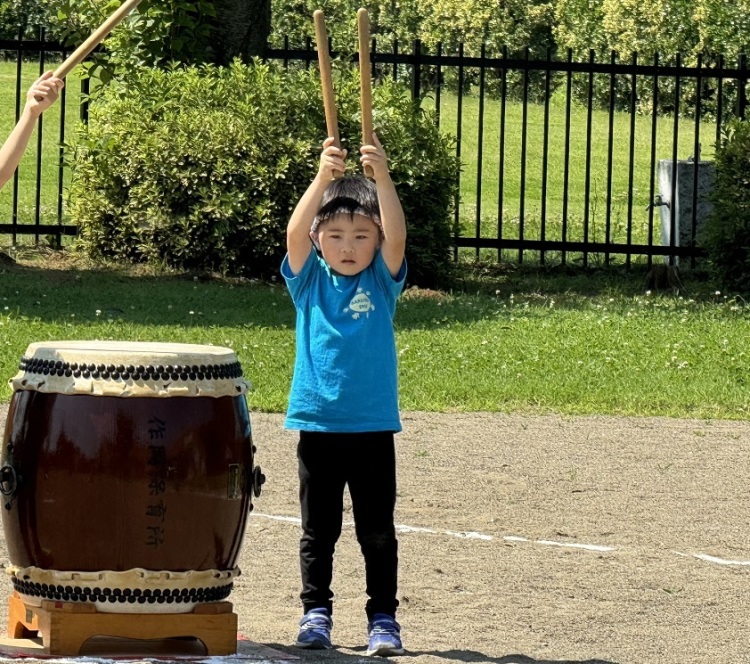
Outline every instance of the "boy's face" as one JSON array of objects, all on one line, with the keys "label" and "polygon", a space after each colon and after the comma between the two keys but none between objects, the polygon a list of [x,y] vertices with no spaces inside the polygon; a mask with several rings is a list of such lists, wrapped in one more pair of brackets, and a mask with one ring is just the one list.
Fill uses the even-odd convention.
[{"label": "boy's face", "polygon": [[341,275],[352,276],[357,274],[367,268],[371,263],[380,244],[380,231],[376,223],[368,217],[358,214],[352,215],[341,213],[320,224],[317,231],[317,238],[321,253],[324,259],[329,266]]}]

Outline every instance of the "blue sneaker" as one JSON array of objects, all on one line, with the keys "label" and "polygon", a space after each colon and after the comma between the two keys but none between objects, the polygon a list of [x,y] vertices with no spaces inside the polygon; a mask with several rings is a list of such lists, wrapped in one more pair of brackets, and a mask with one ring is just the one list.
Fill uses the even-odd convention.
[{"label": "blue sneaker", "polygon": [[400,626],[392,615],[376,613],[368,625],[369,641],[367,652],[368,656],[376,655],[385,657],[404,654],[404,650],[401,639],[400,632]]},{"label": "blue sneaker", "polygon": [[328,610],[324,608],[311,609],[300,621],[300,628],[295,645],[300,648],[318,650],[332,648],[330,634],[332,627],[332,618]]}]

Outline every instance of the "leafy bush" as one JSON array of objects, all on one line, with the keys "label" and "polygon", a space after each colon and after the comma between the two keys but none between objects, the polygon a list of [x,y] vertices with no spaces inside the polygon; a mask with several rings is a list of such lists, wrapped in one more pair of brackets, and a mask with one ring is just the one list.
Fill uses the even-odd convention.
[{"label": "leafy bush", "polygon": [[[311,38],[314,46],[315,38],[313,19],[313,12],[318,9],[324,10],[327,31],[332,43],[334,50],[353,54],[357,49],[357,21],[356,14],[359,7],[363,6],[360,0],[271,0],[272,30],[270,41],[273,46],[281,47],[287,37],[291,47],[302,47],[307,38]],[[368,7],[370,13],[371,33],[379,39],[386,36],[378,29],[377,8]]]},{"label": "leafy bush", "polygon": [[707,249],[711,266],[725,286],[742,293],[750,293],[750,122],[734,121],[723,136],[716,153],[716,177],[712,197],[714,207],[712,215],[705,222],[700,240]]},{"label": "leafy bush", "polygon": [[[112,82],[92,104],[88,129],[84,128],[72,153],[73,174],[69,207],[73,221],[80,226],[80,247],[93,257],[158,262],[184,269],[207,270],[258,277],[276,275],[285,245],[285,228],[292,209],[317,171],[320,146],[325,136],[325,122],[317,72],[286,72],[279,66],[235,63],[225,69],[212,66],[142,71],[127,84]],[[419,110],[402,86],[389,81],[374,88],[374,123],[389,154],[393,179],[401,196],[409,227],[410,282],[427,286],[444,285],[451,273],[450,209],[456,190],[458,168],[451,143],[438,130],[432,117]],[[336,83],[341,137],[349,142],[350,152],[358,151],[360,131],[358,71],[347,68]]]}]

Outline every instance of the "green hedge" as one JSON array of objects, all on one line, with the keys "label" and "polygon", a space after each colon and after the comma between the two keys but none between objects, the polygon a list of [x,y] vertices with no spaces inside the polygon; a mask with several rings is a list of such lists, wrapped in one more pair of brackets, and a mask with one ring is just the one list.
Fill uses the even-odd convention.
[{"label": "green hedge", "polygon": [[735,121],[722,138],[715,157],[716,171],[715,185],[712,191],[713,212],[704,225],[700,240],[708,251],[710,264],[716,275],[727,289],[745,294],[750,293],[750,122]]},{"label": "green hedge", "polygon": [[[174,267],[266,278],[277,273],[285,245],[285,228],[292,209],[317,170],[321,143],[326,135],[318,72],[286,72],[279,66],[256,63],[248,66],[237,62],[226,68],[210,66],[166,70],[144,69],[128,78],[128,85],[113,81],[92,104],[89,124],[71,150],[73,172],[69,208],[73,221],[80,226],[80,248],[93,257],[166,264]],[[446,285],[451,277],[451,207],[456,192],[458,169],[451,140],[441,136],[431,116],[417,108],[404,88],[390,81],[374,88],[374,124],[391,159],[391,170],[406,213],[410,237],[407,255],[410,265],[410,283],[428,286]],[[359,72],[348,68],[336,73],[341,137],[352,153],[360,149]]]}]

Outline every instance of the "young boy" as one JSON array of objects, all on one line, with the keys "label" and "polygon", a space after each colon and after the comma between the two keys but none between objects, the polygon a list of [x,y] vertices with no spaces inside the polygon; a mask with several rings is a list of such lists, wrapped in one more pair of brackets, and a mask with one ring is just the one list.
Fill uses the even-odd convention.
[{"label": "young boy", "polygon": [[28,91],[26,103],[22,114],[13,131],[0,149],[0,189],[11,178],[17,167],[29,141],[38,117],[56,101],[64,85],[61,79],[53,77],[52,72],[48,71],[35,81]]},{"label": "young boy", "polygon": [[388,169],[387,157],[375,133],[372,144],[361,147],[361,164],[372,168],[374,183],[360,176],[335,177],[346,172],[346,151],[334,146],[332,137],[324,142],[318,173],[293,212],[287,228],[287,253],[281,269],[296,308],[296,358],[285,428],[301,430],[297,449],[303,534],[300,543],[303,616],[295,645],[311,649],[331,648],[332,598],[331,586],[334,548],[341,533],[344,489],[349,485],[356,535],[365,560],[368,630],[368,655],[403,655],[400,627],[396,621],[398,560],[394,521],[396,482],[394,433],[401,430],[398,405],[396,356],[393,327],[396,300],[404,285],[406,228],[403,211]]}]

